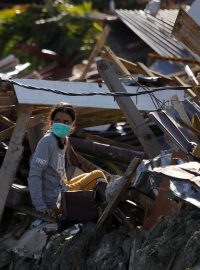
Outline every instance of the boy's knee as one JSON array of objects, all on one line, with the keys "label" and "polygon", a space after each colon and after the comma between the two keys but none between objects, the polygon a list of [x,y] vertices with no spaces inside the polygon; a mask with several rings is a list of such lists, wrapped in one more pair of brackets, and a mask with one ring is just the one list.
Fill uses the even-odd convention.
[{"label": "boy's knee", "polygon": [[95,170],[91,173],[95,175],[95,178],[102,178],[106,179],[106,178],[103,172],[99,170]]}]

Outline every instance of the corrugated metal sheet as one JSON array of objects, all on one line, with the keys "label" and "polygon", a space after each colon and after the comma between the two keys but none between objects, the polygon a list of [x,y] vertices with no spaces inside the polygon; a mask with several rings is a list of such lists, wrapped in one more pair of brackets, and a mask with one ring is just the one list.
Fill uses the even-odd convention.
[{"label": "corrugated metal sheet", "polygon": [[[75,96],[58,95],[58,94],[41,90],[28,89],[20,86],[14,85],[14,89],[19,103],[22,104],[49,105],[54,105],[60,102],[67,102],[75,106],[84,107],[106,108],[119,109],[118,105],[113,97],[109,96]],[[39,87],[55,89],[59,89],[60,91],[77,93],[88,92],[110,92],[105,84],[92,83],[80,82],[70,82],[58,81],[42,80],[20,79],[15,79],[15,81],[22,84],[31,86],[35,87]],[[147,94],[131,98],[139,110],[153,110],[157,109],[151,99],[151,96],[148,94]],[[167,89],[162,91],[158,91],[154,93],[155,97],[166,105],[173,95],[177,94],[180,100],[184,100],[184,90],[172,90]],[[127,92],[134,93],[138,93],[138,86],[128,86],[124,85]]]},{"label": "corrugated metal sheet", "polygon": [[188,57],[190,54],[183,46],[180,42],[175,39],[171,34],[176,18],[178,14],[178,10],[159,10],[158,14],[154,17],[148,14],[142,10],[124,10],[120,9],[115,11],[119,18],[136,34],[157,53],[162,56],[177,57]]}]

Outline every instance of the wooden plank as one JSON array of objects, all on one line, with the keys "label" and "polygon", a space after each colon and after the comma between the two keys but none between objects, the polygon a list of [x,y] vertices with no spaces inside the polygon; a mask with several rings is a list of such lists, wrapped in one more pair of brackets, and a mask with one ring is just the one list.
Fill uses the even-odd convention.
[{"label": "wooden plank", "polygon": [[157,59],[162,60],[169,61],[178,62],[194,64],[199,64],[199,62],[193,58],[182,58],[181,56],[181,58],[173,56],[174,57],[165,56],[154,53],[150,53],[148,54],[148,58],[150,58],[152,60],[159,60]]},{"label": "wooden plank", "polygon": [[130,73],[127,69],[119,59],[109,47],[104,47],[104,50],[107,54],[111,60],[114,65],[117,70],[118,68],[119,73],[123,76],[132,77]]},{"label": "wooden plank", "polygon": [[136,169],[140,162],[140,159],[134,158],[128,167],[123,177],[123,185],[120,185],[120,187],[116,192],[116,193],[111,200],[100,217],[97,223],[96,228],[97,230],[101,229],[104,224],[106,220],[113,212],[116,208],[122,196],[128,187],[132,179],[135,174]]},{"label": "wooden plank", "polygon": [[195,92],[191,89],[186,89],[186,92],[191,96],[192,100],[196,101],[197,103],[198,101],[197,96]]},{"label": "wooden plank", "polygon": [[44,115],[45,114],[41,114],[37,115],[33,116],[35,117],[30,117],[29,123],[28,124],[28,128],[32,128],[44,122],[45,118],[45,116],[48,116],[46,115],[48,114]]},{"label": "wooden plank", "polygon": [[17,100],[15,96],[10,96],[8,97],[0,97],[0,105],[15,105],[17,102]]},{"label": "wooden plank", "polygon": [[101,143],[110,145],[119,147],[124,148],[131,150],[138,151],[142,148],[140,147],[139,147],[128,144],[122,142],[122,143],[118,141],[103,137],[100,136],[87,133],[85,133],[86,137],[86,139],[89,139],[93,141]]},{"label": "wooden plank", "polygon": [[[134,103],[133,102],[130,97],[115,97],[116,100],[121,109],[124,113],[127,120],[132,128],[132,129],[134,133],[137,137],[144,149],[146,153],[150,158],[154,157],[160,153],[160,146],[158,142],[153,133],[148,126],[146,126],[144,119],[143,119]],[[103,79],[107,85],[111,92],[121,92],[126,93],[126,90],[120,81],[110,64],[108,64],[105,60],[101,60],[97,62],[97,66],[100,74]]]},{"label": "wooden plank", "polygon": [[199,48],[200,40],[200,26],[193,20],[191,16],[189,16],[187,12],[186,12],[182,9],[180,9],[175,23],[172,32],[172,34],[176,37],[183,43],[191,50],[198,55],[200,55],[200,46]]},{"label": "wooden plank", "polygon": [[10,127],[0,132],[0,141],[5,141],[9,140],[12,134],[15,127],[16,126],[11,126],[13,127]]},{"label": "wooden plank", "polygon": [[[0,141],[5,141],[9,140],[15,127],[15,123],[9,120],[10,127],[0,132]],[[29,122],[28,124],[28,128],[31,129],[35,127],[37,125],[41,124],[42,122],[42,116],[38,116],[36,117],[31,117]],[[0,117],[0,123],[1,121],[1,115]],[[40,137],[42,136],[40,135],[39,135]],[[35,147],[34,145],[33,149]],[[42,135],[41,131],[40,132]],[[12,123],[12,127],[11,125]],[[35,146],[35,143],[34,144]]]},{"label": "wooden plank", "polygon": [[188,123],[186,124],[191,125],[191,122],[186,112],[185,111],[185,110],[177,95],[174,95],[171,99],[172,106],[176,109],[180,116],[183,122]]},{"label": "wooden plank", "polygon": [[[182,71],[181,71],[174,73],[169,74],[167,75],[171,78],[176,76],[179,77],[183,77],[187,76],[186,71],[184,70]],[[199,65],[195,65],[197,66],[191,67],[191,69],[193,72],[194,73],[199,72],[200,70],[200,66]]]},{"label": "wooden plank", "polygon": [[4,116],[0,115],[0,123],[3,123],[5,126],[10,127],[14,126],[16,124],[8,118]]},{"label": "wooden plank", "polygon": [[4,158],[1,168],[0,173],[0,187],[1,185],[0,194],[0,222],[2,217],[7,197],[11,186],[14,180],[14,177],[16,173],[18,165],[20,161],[23,150],[22,142],[25,134],[26,128],[27,125],[32,111],[32,107],[30,106],[21,106],[16,124],[10,140],[9,147]]},{"label": "wooden plank", "polygon": [[107,26],[109,25],[105,26],[104,30],[100,36],[98,40],[96,45],[92,51],[89,57],[88,62],[84,70],[79,79],[81,80],[85,78],[86,75],[89,70],[90,67],[95,58],[99,53],[103,46],[106,40],[108,35],[109,35],[110,31],[111,30],[109,26]]},{"label": "wooden plank", "polygon": [[146,66],[142,63],[141,62],[137,62],[138,66],[140,66],[140,68],[144,70],[144,72],[147,76],[154,77],[154,73]]},{"label": "wooden plank", "polygon": [[[146,74],[142,68],[135,63],[129,61],[123,58],[119,57],[118,58],[121,62],[126,68],[129,72],[142,74],[146,75]],[[102,58],[110,62],[112,62],[112,58],[111,60],[110,57],[108,53],[105,50],[101,52],[101,54]],[[166,75],[164,75],[158,72],[151,70],[151,71],[154,75],[155,76],[161,77],[170,80],[168,81],[172,81],[172,79],[171,79]]]},{"label": "wooden plank", "polygon": [[101,125],[108,124],[114,124],[118,122],[122,122],[126,121],[124,116],[121,110],[117,110],[113,109],[112,110],[106,109],[100,109],[102,110],[97,110],[93,111],[93,112],[89,110],[89,112],[81,115],[77,114],[77,118],[76,125],[78,128],[83,128]]},{"label": "wooden plank", "polygon": [[177,81],[178,85],[185,86],[187,86],[187,84],[183,82],[183,80],[177,76],[174,76],[174,79]]}]

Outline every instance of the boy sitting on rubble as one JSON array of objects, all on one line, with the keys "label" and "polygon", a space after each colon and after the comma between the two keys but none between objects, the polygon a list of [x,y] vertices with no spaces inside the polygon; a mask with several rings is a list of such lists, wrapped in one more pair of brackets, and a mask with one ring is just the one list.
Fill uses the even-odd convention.
[{"label": "boy sitting on rubble", "polygon": [[74,166],[76,166],[85,171],[84,167],[84,163],[75,152],[69,143],[68,138],[75,128],[75,122],[76,118],[74,109],[71,105],[65,104],[59,104],[50,112],[49,119],[51,124],[51,128],[42,138],[39,142],[30,164],[30,170],[28,180],[29,191],[30,191],[32,202],[37,211],[49,214],[58,213],[57,202],[60,191],[71,190],[91,190],[100,185],[100,193],[105,191],[107,181],[103,172],[99,170],[95,170],[91,172],[82,174],[69,181],[66,176],[66,163],[69,162]]}]

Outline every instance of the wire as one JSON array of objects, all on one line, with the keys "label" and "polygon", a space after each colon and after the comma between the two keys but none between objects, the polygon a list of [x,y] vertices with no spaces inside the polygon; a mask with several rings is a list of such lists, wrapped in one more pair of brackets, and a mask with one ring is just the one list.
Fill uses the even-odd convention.
[{"label": "wire", "polygon": [[172,86],[165,87],[161,87],[150,89],[147,88],[140,84],[138,90],[140,87],[146,90],[142,91],[141,91],[137,93],[119,92],[112,93],[108,92],[89,92],[85,93],[81,92],[77,93],[71,92],[64,92],[57,89],[55,89],[39,87],[28,85],[23,84],[10,79],[3,79],[0,81],[4,82],[11,83],[11,84],[19,86],[23,88],[39,91],[44,91],[62,95],[69,96],[94,96],[98,95],[103,96],[112,96],[117,97],[122,96],[126,97],[143,95],[145,94],[149,94],[160,91],[169,90],[183,90],[188,89],[188,86],[182,86],[170,87]]}]

